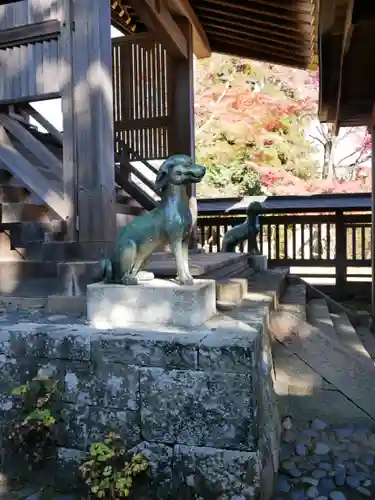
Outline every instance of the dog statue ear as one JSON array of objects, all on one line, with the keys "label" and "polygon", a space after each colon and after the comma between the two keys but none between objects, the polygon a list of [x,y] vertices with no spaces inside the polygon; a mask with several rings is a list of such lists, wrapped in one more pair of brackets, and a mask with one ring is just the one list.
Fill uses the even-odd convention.
[{"label": "dog statue ear", "polygon": [[172,158],[168,158],[168,159],[164,161],[159,170],[155,181],[155,187],[157,191],[158,192],[162,192],[165,188],[167,184],[168,180],[168,178],[169,170],[172,164],[173,163]]},{"label": "dog statue ear", "polygon": [[166,186],[168,177],[167,171],[164,170],[163,167],[161,167],[158,172],[155,182],[155,188],[157,192],[162,192]]}]

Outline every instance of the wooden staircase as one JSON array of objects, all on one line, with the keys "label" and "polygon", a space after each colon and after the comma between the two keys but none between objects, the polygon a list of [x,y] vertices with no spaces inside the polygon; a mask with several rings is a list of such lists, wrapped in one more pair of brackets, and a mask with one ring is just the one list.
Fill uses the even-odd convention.
[{"label": "wooden staircase", "polygon": [[[11,106],[0,115],[0,260],[45,259],[45,255],[40,250],[41,243],[48,242],[63,241],[66,231],[65,221],[69,212],[69,206],[63,195],[62,170],[63,155],[62,134],[31,106],[27,104],[16,109]],[[115,145],[115,171],[118,224],[122,226],[131,217],[153,209],[159,198],[154,189],[154,181],[158,170],[140,158],[123,143],[117,141]],[[48,131],[43,133],[29,123],[30,116]],[[141,168],[134,167],[134,157]]]}]

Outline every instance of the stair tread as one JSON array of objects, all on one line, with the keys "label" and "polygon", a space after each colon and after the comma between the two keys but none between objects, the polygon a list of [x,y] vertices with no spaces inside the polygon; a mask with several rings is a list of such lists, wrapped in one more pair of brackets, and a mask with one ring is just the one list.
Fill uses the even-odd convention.
[{"label": "stair tread", "polygon": [[375,367],[367,362],[360,361],[358,357],[352,355],[340,342],[336,341],[317,328],[301,320],[295,315],[281,311],[275,311],[270,314],[270,330],[276,340],[282,343],[310,367],[336,388],[348,399],[358,407],[368,416],[375,420],[375,387],[372,381],[374,374]]},{"label": "stair tread", "polygon": [[281,306],[284,310],[298,315],[301,319],[306,320],[306,286],[303,284],[290,284],[286,289],[281,299]]},{"label": "stair tread", "polygon": [[366,349],[360,338],[345,312],[341,312],[339,313],[331,313],[332,322],[339,338],[343,345],[359,356],[367,358],[369,362],[373,363],[370,355]]},{"label": "stair tread", "polygon": [[307,306],[307,314],[308,322],[313,326],[320,329],[322,332],[331,338],[337,340],[339,338],[333,324],[329,309],[327,303],[324,299],[312,299]]},{"label": "stair tread", "polygon": [[375,337],[367,327],[361,325],[356,327],[356,332],[364,347],[373,360],[375,360]]}]

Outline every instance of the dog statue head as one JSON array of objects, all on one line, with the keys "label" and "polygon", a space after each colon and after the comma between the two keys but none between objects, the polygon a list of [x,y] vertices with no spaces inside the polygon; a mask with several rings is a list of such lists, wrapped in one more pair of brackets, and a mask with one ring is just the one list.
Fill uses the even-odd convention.
[{"label": "dog statue head", "polygon": [[250,216],[255,214],[257,215],[262,212],[262,210],[263,208],[261,203],[257,201],[254,201],[250,203],[247,208],[247,215]]},{"label": "dog statue head", "polygon": [[178,186],[183,184],[196,183],[200,182],[204,176],[206,171],[205,167],[200,165],[194,164],[190,156],[181,154],[177,154],[170,157],[163,163],[158,172],[155,183],[156,190],[161,193],[170,185]]}]

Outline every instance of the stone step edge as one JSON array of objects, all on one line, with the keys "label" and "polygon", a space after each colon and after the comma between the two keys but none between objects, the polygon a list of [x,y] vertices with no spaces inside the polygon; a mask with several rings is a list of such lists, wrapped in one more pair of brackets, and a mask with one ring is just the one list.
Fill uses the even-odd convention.
[{"label": "stone step edge", "polygon": [[[343,312],[339,313],[330,313],[334,327],[343,346],[350,352],[361,360],[365,361],[367,359],[369,363],[373,364],[372,358],[363,343],[355,328],[354,328],[346,314]],[[357,351],[353,345],[353,340],[355,340],[358,345],[358,349]],[[350,327],[347,332],[345,326]]]},{"label": "stone step edge", "polygon": [[339,303],[315,287],[311,284],[296,276],[292,276],[287,279],[292,283],[298,283],[306,285],[307,299],[316,298],[320,298],[324,299],[327,303],[330,312],[335,313],[345,312],[353,326],[355,327],[362,326],[363,321],[363,315],[360,311],[358,314]]},{"label": "stone step edge", "polygon": [[306,309],[307,315],[307,322],[309,323],[323,332],[332,339],[340,341],[340,339],[335,329],[330,313],[328,305],[324,298],[316,298],[308,301]]},{"label": "stone step edge", "polygon": [[[375,420],[375,387],[372,382],[374,373],[367,363],[363,363],[346,351],[339,342],[333,340],[317,328],[301,320],[296,316],[288,312],[276,311],[270,314],[269,329],[272,339],[285,345],[305,363],[331,384],[349,400],[364,412],[370,419]],[[329,362],[336,357],[337,365],[332,367]],[[351,370],[346,370],[350,364]]]}]

